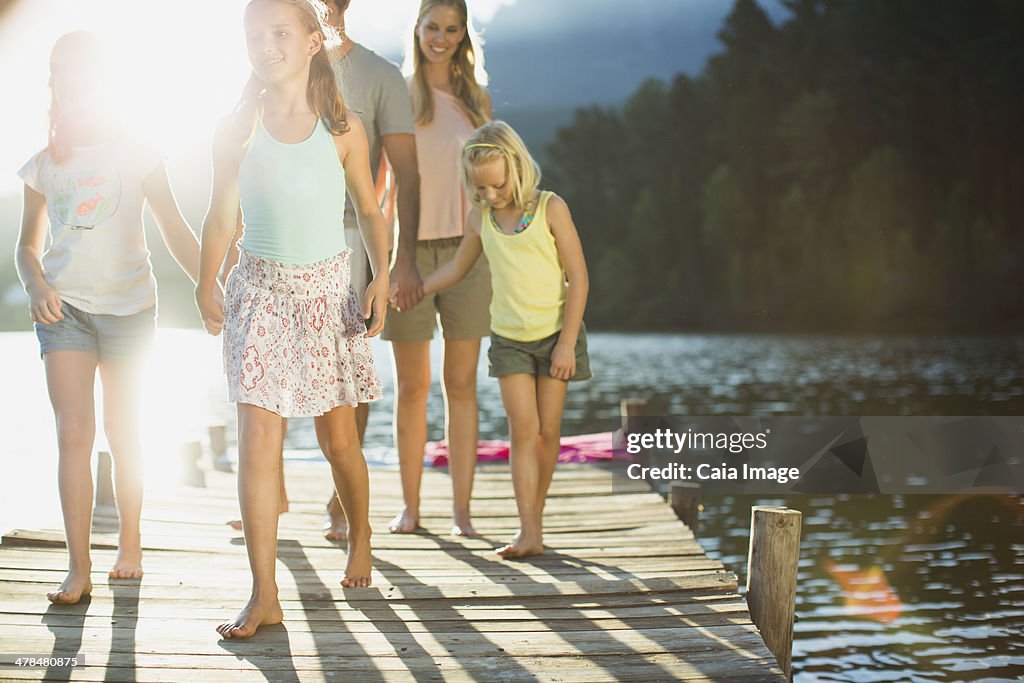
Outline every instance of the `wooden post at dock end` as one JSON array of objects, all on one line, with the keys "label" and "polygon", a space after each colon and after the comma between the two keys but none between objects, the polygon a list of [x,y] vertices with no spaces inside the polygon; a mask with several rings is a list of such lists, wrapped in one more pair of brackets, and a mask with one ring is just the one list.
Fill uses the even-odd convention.
[{"label": "wooden post at dock end", "polygon": [[642,417],[646,415],[647,399],[628,398],[620,400],[620,413],[624,428],[627,420],[634,417]]},{"label": "wooden post at dock end", "polygon": [[[617,444],[617,448],[626,449],[630,433],[637,430],[640,426],[640,419],[646,415],[647,399],[631,398],[620,399],[620,430],[622,441]],[[636,460],[642,465],[646,466],[650,465],[650,457],[647,451],[642,451]],[[649,481],[647,483],[654,489],[656,487]]]},{"label": "wooden post at dock end", "polygon": [[753,506],[751,512],[751,533],[748,560],[747,601],[752,620],[758,628],[767,647],[776,658],[788,680],[792,680],[792,645],[802,512],[778,506]]},{"label": "wooden post at dock end", "polygon": [[700,484],[693,482],[672,482],[670,490],[670,505],[682,522],[689,527],[691,531],[695,531],[699,513],[699,504]]},{"label": "wooden post at dock end", "polygon": [[112,477],[112,458],[110,452],[98,451],[95,488],[95,512],[101,514],[107,514],[115,511],[115,498]]}]

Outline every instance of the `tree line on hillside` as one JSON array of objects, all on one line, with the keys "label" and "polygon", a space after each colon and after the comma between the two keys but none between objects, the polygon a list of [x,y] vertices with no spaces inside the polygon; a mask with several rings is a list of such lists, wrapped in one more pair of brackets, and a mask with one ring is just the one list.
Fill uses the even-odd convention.
[{"label": "tree line on hillside", "polygon": [[572,208],[592,272],[587,321],[605,328],[888,330],[1019,330],[1024,301],[1020,266],[1024,252],[1024,43],[1016,38],[1024,19],[1024,4],[1016,0],[830,0],[783,0],[790,15],[776,26],[754,0],[737,0],[718,35],[724,47],[695,79],[681,74],[670,83],[648,80],[619,108],[582,108],[548,147],[548,180]]}]

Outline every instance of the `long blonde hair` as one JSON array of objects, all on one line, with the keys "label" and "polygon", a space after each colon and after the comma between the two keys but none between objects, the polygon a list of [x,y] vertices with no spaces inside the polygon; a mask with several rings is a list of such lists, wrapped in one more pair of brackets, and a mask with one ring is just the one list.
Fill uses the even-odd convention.
[{"label": "long blonde hair", "polygon": [[431,90],[422,67],[426,59],[420,47],[417,32],[426,15],[436,6],[448,6],[454,8],[459,14],[466,32],[449,63],[449,79],[455,96],[461,103],[473,126],[479,126],[489,120],[487,100],[484,88],[487,84],[487,75],[485,70],[481,39],[473,27],[465,0],[422,0],[412,32],[412,43],[407,47],[404,71],[412,77],[414,83],[412,98],[415,120],[418,125],[428,125],[434,118],[434,103]]},{"label": "long blonde hair", "polygon": [[512,183],[514,203],[518,209],[525,210],[539,186],[541,175],[540,169],[521,138],[509,124],[500,120],[494,120],[483,125],[472,134],[464,146],[462,157],[462,178],[468,194],[474,204],[486,209],[487,203],[477,197],[471,175],[474,168],[497,159],[503,159],[508,173],[507,181]]},{"label": "long blonde hair", "polygon": [[52,49],[50,59],[50,75],[51,101],[48,113],[48,134],[47,151],[53,161],[59,163],[65,160],[70,153],[70,144],[67,139],[66,123],[63,119],[57,97],[53,87],[55,72],[63,65],[73,63],[81,67],[90,67],[98,78],[109,78],[111,56],[104,40],[97,34],[86,31],[75,31],[59,37]]},{"label": "long blonde hair", "polygon": [[[302,26],[311,33],[319,32],[323,38],[322,47],[312,58],[307,89],[307,100],[311,109],[333,134],[340,135],[348,131],[348,125],[344,100],[336,82],[332,63],[336,51],[340,46],[340,38],[336,30],[327,23],[328,9],[321,0],[272,0],[286,4],[298,10]],[[255,125],[258,108],[266,88],[264,82],[253,72],[234,111],[251,121],[246,137],[250,136]],[[256,3],[270,0],[250,0],[246,7],[246,11]]]}]

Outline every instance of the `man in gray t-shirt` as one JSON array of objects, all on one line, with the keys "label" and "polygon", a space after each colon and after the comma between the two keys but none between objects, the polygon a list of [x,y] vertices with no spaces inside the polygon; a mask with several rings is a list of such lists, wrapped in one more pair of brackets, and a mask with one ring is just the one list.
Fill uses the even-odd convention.
[{"label": "man in gray t-shirt", "polygon": [[[419,207],[419,179],[416,155],[414,118],[406,84],[399,70],[395,65],[346,36],[344,20],[350,1],[325,0],[329,13],[328,22],[338,30],[343,40],[333,68],[347,108],[359,116],[368,137],[371,170],[378,188],[382,187],[382,150],[386,155],[393,173],[391,192],[397,191],[397,208],[399,231],[390,282],[398,287],[398,308],[409,308],[422,297],[422,282],[415,264]],[[348,197],[345,214],[345,242],[353,251],[351,262],[353,287],[361,298],[370,280],[368,259],[360,237],[352,200]],[[330,520],[323,531],[329,540],[344,540],[348,531],[337,496],[332,496],[328,508]],[[368,404],[360,404],[355,411],[360,444],[364,438],[368,415]]]},{"label": "man in gray t-shirt", "polygon": [[[397,259],[392,277],[400,276],[399,289],[408,289],[416,286],[419,279],[415,272],[415,249],[419,208],[418,183],[413,113],[405,82],[397,66],[345,36],[344,15],[349,3],[342,4],[328,0],[329,21],[342,35],[343,41],[333,66],[347,109],[359,116],[367,135],[371,170],[379,187],[382,151],[386,153],[392,169],[394,185],[402,190],[398,194],[398,215],[400,230]],[[350,197],[346,203],[345,221],[346,243],[354,249],[353,270],[353,286],[361,297],[370,279],[366,270],[365,255],[358,232],[354,207]]]}]

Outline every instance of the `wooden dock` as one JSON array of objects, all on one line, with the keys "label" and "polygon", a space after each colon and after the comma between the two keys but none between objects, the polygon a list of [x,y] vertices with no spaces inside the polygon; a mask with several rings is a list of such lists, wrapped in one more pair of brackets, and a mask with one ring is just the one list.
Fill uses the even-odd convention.
[{"label": "wooden dock", "polygon": [[0,668],[0,680],[165,681],[529,681],[687,681],[786,680],[752,622],[734,575],[709,558],[666,503],[642,482],[631,482],[598,466],[570,465],[557,469],[546,511],[546,555],[526,561],[502,561],[493,551],[516,531],[515,508],[507,465],[480,467],[474,494],[474,522],[483,539],[461,539],[448,536],[450,483],[444,471],[426,471],[423,481],[423,534],[391,535],[385,529],[401,501],[397,470],[371,469],[375,585],[368,589],[343,589],[339,584],[345,561],[344,550],[324,540],[319,532],[329,479],[326,464],[289,463],[286,471],[292,510],[281,518],[278,573],[285,623],[263,628],[249,641],[221,641],[213,627],[236,612],[247,600],[250,582],[243,540],[223,522],[237,515],[234,475],[207,471],[207,487],[148,493],[143,524],[146,576],[142,581],[107,581],[116,534],[93,534],[94,591],[90,600],[74,606],[51,606],[44,597],[63,577],[66,561],[62,532],[17,530],[4,535],[0,555],[0,653],[33,656],[83,656],[85,665],[74,668]]}]

